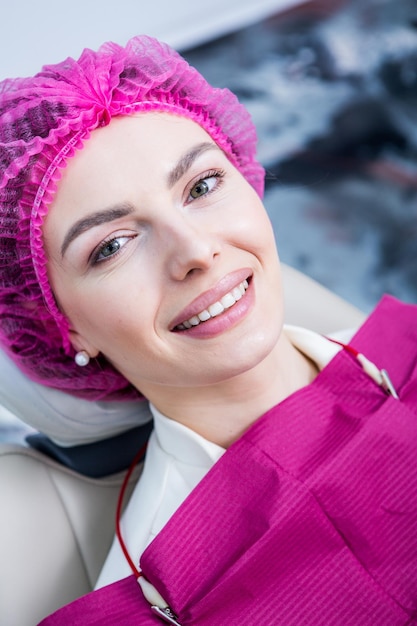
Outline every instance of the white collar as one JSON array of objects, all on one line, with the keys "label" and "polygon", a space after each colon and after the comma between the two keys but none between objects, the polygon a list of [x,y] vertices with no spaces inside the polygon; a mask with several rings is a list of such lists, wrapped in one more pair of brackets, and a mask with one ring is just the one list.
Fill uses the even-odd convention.
[{"label": "white collar", "polygon": [[225,450],[221,447],[214,443],[209,441],[186,426],[165,416],[150,403],[150,409],[154,419],[154,431],[160,446],[165,453],[173,457],[185,465],[191,465],[195,467],[204,467],[209,468],[221,457]]},{"label": "white collar", "polygon": [[[326,337],[310,330],[296,326],[288,325],[284,325],[284,331],[291,344],[312,361],[321,372],[343,347],[331,341]],[[351,337],[351,331],[345,331],[336,337],[348,341]],[[334,334],[332,338],[336,338]]]}]

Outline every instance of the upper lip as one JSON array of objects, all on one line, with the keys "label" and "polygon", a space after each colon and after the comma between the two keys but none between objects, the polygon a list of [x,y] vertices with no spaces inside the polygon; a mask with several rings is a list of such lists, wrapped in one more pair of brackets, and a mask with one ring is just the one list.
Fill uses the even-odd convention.
[{"label": "upper lip", "polygon": [[206,309],[212,304],[220,300],[224,295],[230,291],[244,280],[250,278],[252,274],[251,270],[247,268],[243,268],[232,272],[221,278],[214,287],[202,293],[189,303],[169,324],[169,327],[172,331],[175,327]]}]

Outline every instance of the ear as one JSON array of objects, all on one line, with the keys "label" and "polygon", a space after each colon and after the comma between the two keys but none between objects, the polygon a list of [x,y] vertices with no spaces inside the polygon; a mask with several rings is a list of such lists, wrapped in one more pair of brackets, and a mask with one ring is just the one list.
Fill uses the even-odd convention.
[{"label": "ear", "polygon": [[86,351],[91,358],[96,358],[99,354],[99,350],[92,345],[92,344],[76,331],[70,329],[69,336],[71,343],[74,348],[76,352],[82,351],[82,350]]}]

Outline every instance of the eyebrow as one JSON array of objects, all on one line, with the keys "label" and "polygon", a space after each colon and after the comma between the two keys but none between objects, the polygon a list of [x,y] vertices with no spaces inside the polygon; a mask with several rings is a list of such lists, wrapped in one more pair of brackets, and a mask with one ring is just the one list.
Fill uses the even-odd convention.
[{"label": "eyebrow", "polygon": [[[79,220],[72,225],[65,236],[64,240],[61,247],[61,257],[63,257],[68,247],[78,236],[92,228],[118,219],[133,214],[134,208],[130,203],[125,203],[99,211]],[[210,142],[203,142],[193,147],[181,156],[178,162],[169,173],[167,179],[168,188],[172,188],[192,166],[196,159],[204,153],[210,150],[217,150],[221,151],[217,144]]]},{"label": "eyebrow", "polygon": [[132,205],[126,203],[121,205],[98,211],[86,217],[79,220],[72,225],[65,237],[61,247],[61,257],[63,257],[68,247],[78,236],[92,228],[118,219],[124,217],[133,213],[134,209]]},{"label": "eyebrow", "polygon": [[198,157],[205,152],[211,150],[220,150],[216,143],[209,142],[203,142],[198,144],[182,155],[178,162],[168,175],[168,187],[172,188],[190,168]]}]

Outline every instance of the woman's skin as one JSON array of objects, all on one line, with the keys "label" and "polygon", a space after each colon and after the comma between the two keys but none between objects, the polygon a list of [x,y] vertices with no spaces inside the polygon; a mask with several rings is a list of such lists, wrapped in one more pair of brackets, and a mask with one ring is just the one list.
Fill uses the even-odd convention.
[{"label": "woman's skin", "polygon": [[[71,340],[76,350],[87,350],[91,358],[103,353],[163,414],[182,423],[224,448],[238,438],[258,417],[288,395],[310,382],[316,373],[312,364],[293,347],[282,332],[283,314],[280,268],[272,228],[262,203],[257,194],[203,129],[188,119],[165,113],[146,113],[114,119],[108,126],[95,130],[82,149],[68,162],[58,186],[58,192],[43,226],[50,281],[59,304],[71,323]],[[192,327],[196,314],[219,310],[218,302],[222,299],[228,307],[220,314]],[[233,297],[248,281],[244,295],[234,303]]]}]

